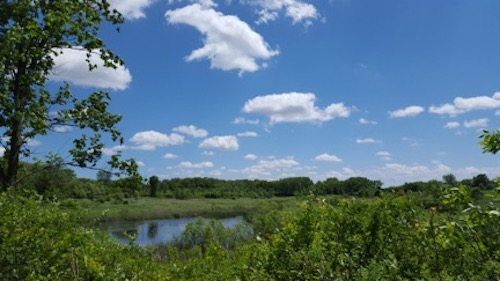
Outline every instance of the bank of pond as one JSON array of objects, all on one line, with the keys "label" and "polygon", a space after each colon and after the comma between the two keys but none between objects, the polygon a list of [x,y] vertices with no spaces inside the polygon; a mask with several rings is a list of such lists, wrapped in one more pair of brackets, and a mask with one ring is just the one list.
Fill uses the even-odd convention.
[{"label": "bank of pond", "polygon": [[163,245],[169,243],[180,242],[179,238],[189,224],[195,225],[200,220],[205,223],[209,223],[211,220],[215,220],[216,224],[219,223],[226,228],[234,228],[236,225],[244,223],[243,216],[237,216],[228,218],[218,219],[197,217],[183,218],[171,218],[150,220],[132,221],[116,221],[103,223],[100,228],[122,244],[128,244],[133,243],[140,246],[154,246]]}]

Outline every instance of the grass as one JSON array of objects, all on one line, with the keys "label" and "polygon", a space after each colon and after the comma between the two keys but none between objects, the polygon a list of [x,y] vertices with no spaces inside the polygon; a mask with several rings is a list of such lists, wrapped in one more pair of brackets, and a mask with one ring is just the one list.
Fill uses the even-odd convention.
[{"label": "grass", "polygon": [[200,216],[215,218],[231,217],[237,215],[245,215],[256,210],[266,204],[279,204],[285,209],[290,209],[297,206],[298,200],[294,197],[259,199],[240,198],[238,199],[192,199],[184,200],[141,197],[136,199],[129,199],[124,202],[114,201],[109,201],[102,203],[86,200],[77,200],[79,208],[87,211],[89,220],[95,219],[106,213],[101,220],[106,221],[126,221],[150,219],[167,218],[193,217]]}]

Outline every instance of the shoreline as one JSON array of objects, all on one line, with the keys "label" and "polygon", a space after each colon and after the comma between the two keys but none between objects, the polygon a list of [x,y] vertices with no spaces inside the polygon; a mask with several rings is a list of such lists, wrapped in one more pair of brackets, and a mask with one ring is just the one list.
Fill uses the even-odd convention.
[{"label": "shoreline", "polygon": [[264,206],[269,205],[278,208],[291,208],[297,205],[298,200],[294,197],[277,197],[262,199],[241,198],[235,199],[189,199],[185,200],[143,197],[127,199],[126,203],[114,201],[108,201],[101,203],[88,200],[75,200],[75,206],[71,207],[63,206],[60,208],[70,212],[76,212],[84,218],[84,221],[94,221],[97,223],[104,223],[126,221],[133,221],[153,219],[185,218],[198,217],[214,218],[214,219],[231,217],[236,216],[246,216]]}]

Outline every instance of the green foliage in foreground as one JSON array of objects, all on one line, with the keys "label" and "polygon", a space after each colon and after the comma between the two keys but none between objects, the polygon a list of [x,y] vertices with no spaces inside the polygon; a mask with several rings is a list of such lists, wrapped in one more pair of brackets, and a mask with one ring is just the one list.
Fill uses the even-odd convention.
[{"label": "green foliage in foreground", "polygon": [[42,203],[40,199],[32,198],[26,198],[16,195],[1,193],[0,198],[0,280],[138,280],[158,280],[158,271],[152,254],[138,247],[122,246],[110,240],[105,233],[82,227],[71,217],[66,213],[60,211],[56,204],[50,203]]},{"label": "green foliage in foreground", "polygon": [[[297,212],[283,215],[276,221],[276,212],[263,212],[253,230],[255,237],[242,239],[244,244],[223,245],[229,241],[237,241],[236,237],[228,238],[229,233],[242,233],[242,231],[225,231],[216,222],[192,224],[179,240],[190,243],[161,247],[153,250],[119,245],[100,232],[84,228],[74,218],[64,213],[53,203],[43,203],[38,199],[28,199],[3,193],[0,198],[0,280],[500,280],[500,212],[492,204],[472,205],[467,187],[459,186],[442,194],[440,206],[424,209],[407,197],[390,196],[375,199],[325,200],[310,198],[304,202]],[[264,222],[274,222],[272,231]],[[498,191],[488,193],[498,198]]]}]

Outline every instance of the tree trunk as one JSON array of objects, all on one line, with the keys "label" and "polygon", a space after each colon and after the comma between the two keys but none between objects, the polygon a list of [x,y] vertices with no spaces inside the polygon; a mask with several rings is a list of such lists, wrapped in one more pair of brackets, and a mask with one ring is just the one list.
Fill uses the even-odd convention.
[{"label": "tree trunk", "polygon": [[13,92],[15,106],[13,110],[13,114],[10,137],[10,145],[8,153],[7,171],[2,183],[4,190],[10,187],[16,187],[17,183],[17,176],[19,168],[19,159],[21,148],[24,142],[22,133],[23,131],[23,125],[24,121],[21,113],[24,112],[27,92],[23,84],[24,77],[26,70],[26,63],[20,62],[18,65],[17,72],[14,83]]},{"label": "tree trunk", "polygon": [[22,134],[22,120],[14,120],[12,130],[13,130],[10,141],[10,149],[8,157],[8,165],[7,172],[6,176],[4,180],[4,189],[11,187],[16,187],[16,182],[19,166],[19,160],[20,150],[23,143]]}]

